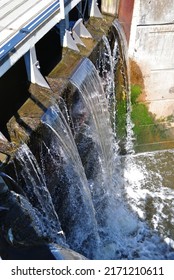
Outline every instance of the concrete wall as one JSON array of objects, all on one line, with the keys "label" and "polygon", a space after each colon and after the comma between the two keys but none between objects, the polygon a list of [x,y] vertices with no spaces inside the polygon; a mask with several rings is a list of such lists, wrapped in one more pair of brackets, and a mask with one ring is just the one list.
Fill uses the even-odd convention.
[{"label": "concrete wall", "polygon": [[140,66],[144,80],[146,101],[149,101],[149,108],[152,113],[156,114],[157,118],[163,117],[174,114],[174,15],[173,11],[174,5],[174,0],[162,0],[154,1],[135,0],[133,14],[130,37],[129,48],[129,56]]},{"label": "concrete wall", "polygon": [[[174,1],[172,0],[150,0],[146,1],[142,0],[140,2],[140,6],[139,23],[142,24],[150,24],[171,23],[173,20],[174,22],[174,10],[173,12],[174,5]],[[139,2],[135,0],[137,3]]]}]

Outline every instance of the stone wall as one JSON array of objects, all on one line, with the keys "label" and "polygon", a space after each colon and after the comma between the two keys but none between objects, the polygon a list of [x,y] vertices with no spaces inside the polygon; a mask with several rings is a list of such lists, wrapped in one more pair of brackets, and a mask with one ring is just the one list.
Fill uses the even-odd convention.
[{"label": "stone wall", "polygon": [[139,65],[144,79],[145,91],[145,99],[149,105],[149,110],[159,118],[166,117],[174,114],[174,37],[174,17],[173,10],[174,0],[165,0],[153,1],[135,0],[133,14],[130,37],[129,48],[129,57]]}]

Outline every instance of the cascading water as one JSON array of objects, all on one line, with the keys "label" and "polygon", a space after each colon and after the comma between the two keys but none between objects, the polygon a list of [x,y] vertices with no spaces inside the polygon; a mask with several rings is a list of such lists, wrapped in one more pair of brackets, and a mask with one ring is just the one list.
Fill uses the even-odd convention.
[{"label": "cascading water", "polygon": [[[100,153],[103,156],[100,159],[104,168],[106,172],[107,176],[112,176],[113,169],[112,167],[114,159],[113,148],[114,141],[113,138],[113,133],[111,129],[111,125],[108,110],[108,103],[105,94],[101,85],[99,77],[93,64],[88,59],[84,59],[73,75],[70,80],[77,88],[81,94],[81,98],[82,108],[85,104],[86,115],[84,114],[87,121],[90,117],[93,122],[93,128],[91,128],[91,134],[93,133],[98,147],[101,149]],[[86,119],[83,120],[83,124]],[[107,135],[105,134],[107,129]],[[76,113],[74,109],[74,114]]]},{"label": "cascading water", "polygon": [[62,231],[60,223],[57,215],[54,208],[50,194],[47,188],[46,183],[44,179],[44,175],[41,171],[37,162],[36,159],[27,145],[23,144],[16,154],[16,159],[21,167],[22,166],[21,172],[18,172],[17,176],[18,178],[18,183],[20,186],[20,181],[23,180],[22,188],[28,200],[35,209],[42,225],[42,229],[44,233],[48,240],[65,245],[64,239],[62,235]]},{"label": "cascading water", "polygon": [[124,77],[124,89],[126,93],[127,99],[127,111],[126,126],[126,130],[127,136],[125,148],[127,153],[134,153],[133,144],[134,137],[132,127],[133,129],[133,124],[131,120],[131,105],[130,86],[130,69],[129,65],[127,42],[124,31],[122,26],[118,20],[113,21],[113,25],[115,29],[118,34],[119,40],[121,45],[121,49],[119,50],[120,56],[120,60],[123,65],[123,69],[122,74]]},{"label": "cascading water", "polygon": [[104,48],[102,51],[101,59],[100,60],[99,67],[101,74],[103,87],[108,101],[109,111],[110,112],[111,124],[113,128],[114,135],[116,136],[116,111],[115,84],[115,72],[118,61],[118,42],[119,41],[115,40],[113,49],[112,51],[111,47],[109,43],[109,40],[106,35],[103,35],[103,38]]},{"label": "cascading water", "polygon": [[[42,119],[43,124],[46,126],[46,134],[50,136],[45,141],[49,140],[49,142],[46,146],[46,151],[44,152],[45,160],[45,165],[44,169],[46,178],[56,211],[60,219],[62,227],[68,243],[70,247],[90,258],[95,258],[98,250],[99,239],[95,217],[95,214],[87,181],[84,171],[70,128],[67,123],[66,120],[58,106],[59,105],[55,105],[49,109]],[[49,178],[48,174],[51,170],[55,173]]]},{"label": "cascading water", "polygon": [[[130,211],[127,203],[129,200],[124,187],[128,183],[128,178],[125,171],[131,169],[127,162],[121,167],[120,161],[123,162],[123,158],[114,153],[113,139],[113,135],[110,129],[111,128],[110,119],[105,109],[107,102],[105,99],[105,95],[101,87],[100,80],[95,68],[89,60],[85,59],[71,78],[71,82],[77,87],[78,91],[75,95],[73,104],[70,110],[71,117],[74,122],[74,133],[79,153],[84,163],[85,171],[90,184],[91,191],[99,229],[100,236],[103,242],[100,254],[100,258],[118,259],[165,259],[173,257],[172,248],[163,242],[156,232],[149,229],[147,224],[137,218],[137,211]],[[90,173],[91,169],[89,168],[91,159],[96,164],[100,175],[95,172]],[[102,145],[104,145],[103,136],[106,140],[108,149],[102,149]],[[100,107],[96,99],[102,95]],[[92,155],[87,157],[86,149],[88,152],[92,150]],[[102,164],[100,170],[98,163]],[[154,245],[157,250],[154,252]],[[80,73],[84,73],[83,77]],[[104,103],[104,111],[102,108]],[[112,164],[108,164],[111,160]]]},{"label": "cascading water", "polygon": [[[128,210],[122,196],[123,181],[121,177],[119,165],[120,165],[115,149],[114,137],[111,128],[110,117],[108,111],[108,103],[100,81],[100,78],[93,64],[88,59],[84,59],[71,78],[71,82],[77,87],[78,91],[75,95],[74,99],[76,100],[70,109],[70,113],[71,117],[74,122],[75,138],[78,150],[82,160],[89,183],[96,215],[99,233],[102,241],[102,245],[100,249],[100,258],[117,257],[117,252],[119,236],[123,235],[127,236],[135,231],[137,226],[137,220]],[[129,227],[126,226],[129,219]],[[83,72],[83,76],[79,74]],[[91,163],[93,167],[91,171]]]},{"label": "cascading water", "polygon": [[[37,154],[37,159],[25,143],[17,152],[14,164],[16,172],[17,183],[24,193],[20,194],[13,191],[7,192],[6,188],[0,190],[0,211],[8,212],[10,207],[14,212],[14,221],[11,221],[12,214],[7,214],[4,218],[1,232],[12,247],[17,244],[21,246],[26,245],[31,246],[45,242],[51,244],[58,244],[67,249],[70,248],[82,254],[86,257],[92,259],[174,259],[173,207],[172,171],[165,165],[166,157],[173,167],[173,151],[161,151],[161,154],[155,153],[119,155],[117,145],[112,128],[113,117],[110,117],[110,104],[115,100],[114,93],[113,74],[116,66],[117,42],[115,42],[114,52],[111,52],[107,39],[103,38],[111,66],[112,78],[108,80],[107,67],[104,68],[105,74],[101,79],[93,63],[88,59],[83,59],[71,77],[70,82],[74,91],[71,95],[71,102],[67,103],[67,108],[62,109],[60,105],[55,104],[46,111],[42,118],[42,130],[40,143],[35,143],[38,149]],[[128,109],[127,122],[127,128],[132,132],[132,127],[130,122],[130,109]],[[127,144],[133,140],[128,131]],[[118,30],[118,23],[113,24]],[[127,105],[130,106],[130,98]]]}]

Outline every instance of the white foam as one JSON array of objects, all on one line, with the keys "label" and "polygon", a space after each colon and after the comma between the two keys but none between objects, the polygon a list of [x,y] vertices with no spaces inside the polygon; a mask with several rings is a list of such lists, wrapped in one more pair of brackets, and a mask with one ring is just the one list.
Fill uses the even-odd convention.
[{"label": "white foam", "polygon": [[[150,153],[138,155],[131,155],[127,156],[123,163],[125,184],[126,198],[133,212],[137,214],[142,221],[139,225],[139,232],[132,241],[137,249],[139,255],[138,259],[174,259],[174,254],[172,251],[174,247],[174,238],[172,229],[174,220],[173,218],[174,214],[174,191],[171,187],[171,171],[173,164],[173,151],[164,151],[159,153]],[[167,166],[164,162],[168,162]],[[142,237],[143,242],[140,241]]]}]

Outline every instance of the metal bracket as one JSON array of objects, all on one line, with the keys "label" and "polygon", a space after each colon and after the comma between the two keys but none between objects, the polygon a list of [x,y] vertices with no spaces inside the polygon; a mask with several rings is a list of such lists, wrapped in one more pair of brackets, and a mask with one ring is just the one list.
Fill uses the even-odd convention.
[{"label": "metal bracket", "polygon": [[90,17],[94,17],[101,18],[103,17],[98,7],[97,1],[96,0],[92,0],[90,12]]},{"label": "metal bracket", "polygon": [[76,33],[75,31],[72,31],[72,35],[77,45],[78,44],[79,44],[85,47],[87,47],[85,45],[80,38]]},{"label": "metal bracket", "polygon": [[29,81],[34,84],[37,84],[42,87],[49,88],[50,88],[48,84],[42,75],[39,69],[40,69],[39,62],[37,59],[36,53],[35,46],[31,48],[24,56],[26,68]]},{"label": "metal bracket", "polygon": [[66,30],[65,33],[63,41],[63,47],[67,47],[78,52],[79,52],[79,50],[74,39],[73,39],[70,31]]},{"label": "metal bracket", "polygon": [[81,18],[78,20],[77,21],[72,29],[72,31],[76,33],[79,37],[90,38],[92,38],[91,34],[89,32],[86,27],[85,27],[83,23],[83,19]]}]

